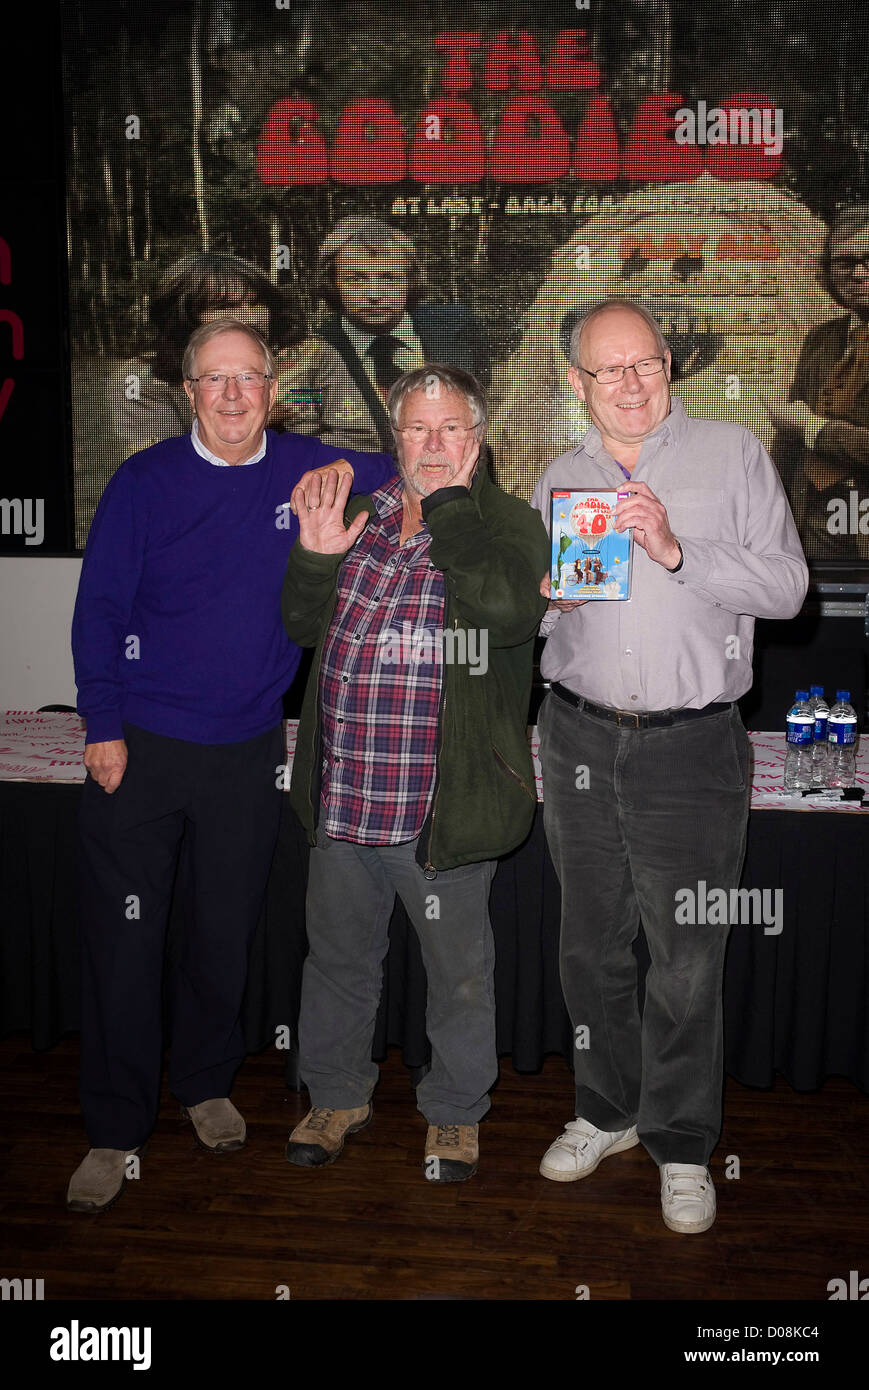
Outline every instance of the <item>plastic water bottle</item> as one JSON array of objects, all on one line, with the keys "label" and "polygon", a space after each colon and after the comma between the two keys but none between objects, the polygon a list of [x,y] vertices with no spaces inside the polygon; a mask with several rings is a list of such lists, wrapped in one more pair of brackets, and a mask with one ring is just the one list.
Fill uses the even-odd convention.
[{"label": "plastic water bottle", "polygon": [[812,753],[812,787],[827,787],[828,763],[828,725],[829,707],[825,701],[823,686],[813,685],[810,689],[809,705],[814,717],[814,727]]},{"label": "plastic water bottle", "polygon": [[787,714],[787,748],[784,779],[786,790],[809,790],[811,786],[812,770],[812,751],[814,727],[814,717],[809,705],[809,694],[807,690],[797,690],[794,704]]},{"label": "plastic water bottle", "polygon": [[856,713],[850,702],[850,691],[839,689],[836,693],[836,703],[830,711],[828,719],[828,785],[832,787],[851,787],[855,784],[857,721]]}]

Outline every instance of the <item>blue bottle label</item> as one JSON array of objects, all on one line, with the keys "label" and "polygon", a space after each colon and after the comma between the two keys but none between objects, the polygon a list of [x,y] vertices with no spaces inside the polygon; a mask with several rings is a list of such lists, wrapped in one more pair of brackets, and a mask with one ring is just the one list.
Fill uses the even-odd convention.
[{"label": "blue bottle label", "polygon": [[856,741],[856,721],[837,721],[829,721],[829,732],[828,741],[832,744],[839,746],[853,746]]},{"label": "blue bottle label", "polygon": [[828,716],[824,716],[815,718],[814,733],[814,741],[822,741],[826,740],[827,736]]},{"label": "blue bottle label", "polygon": [[787,743],[792,746],[809,747],[813,741],[814,721],[799,722],[788,720],[787,731]]}]

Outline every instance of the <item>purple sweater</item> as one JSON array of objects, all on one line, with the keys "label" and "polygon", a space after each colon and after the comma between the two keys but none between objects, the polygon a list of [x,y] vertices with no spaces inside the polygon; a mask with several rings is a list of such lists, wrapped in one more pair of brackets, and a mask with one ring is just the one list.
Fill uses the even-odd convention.
[{"label": "purple sweater", "polygon": [[288,503],[301,474],[344,457],[355,467],[354,492],[372,493],[396,473],[392,457],[329,447],[314,437],[268,432],[266,455],[256,464],[218,467],[195,453],[189,435],[171,438],[126,459],[111,479],[96,511],[84,555],[72,630],[79,713],[87,719],[87,743],[123,739],[123,720],[161,735],[202,744],[222,744],[250,739],[277,725],[282,713],[282,698],[298,668],[301,650],[285,636],[279,600],[289,552],[298,535],[298,522]]}]

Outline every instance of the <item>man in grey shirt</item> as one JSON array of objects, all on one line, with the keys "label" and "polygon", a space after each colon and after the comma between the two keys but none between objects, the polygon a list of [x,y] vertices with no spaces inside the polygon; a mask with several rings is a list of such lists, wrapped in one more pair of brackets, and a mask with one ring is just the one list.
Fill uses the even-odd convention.
[{"label": "man in grey shirt", "polygon": [[[803,604],[809,573],[777,470],[757,438],[738,424],[689,418],[669,390],[671,355],[658,325],[640,305],[617,298],[594,307],[572,330],[569,381],[593,421],[579,445],[549,466],[531,498],[549,526],[550,489],[600,488],[628,493],[616,509],[617,529],[633,528],[632,587],[629,601],[552,602],[540,630],[547,638],[540,670],[552,686],[539,715],[546,835],[562,889],[561,978],[575,1034],[576,1117],[544,1155],[540,1173],[558,1182],[585,1178],[607,1156],[642,1143],[660,1168],[663,1221],[670,1229],[688,1234],[709,1229],[715,1218],[715,1191],[707,1165],[720,1133],[723,1062],[722,977],[728,926],[685,922],[685,894],[738,887],[744,853],[749,800],[749,742],[734,702],[751,686],[754,618],[792,618]],[[650,955],[642,1020],[638,1007],[634,942],[642,920]]]}]

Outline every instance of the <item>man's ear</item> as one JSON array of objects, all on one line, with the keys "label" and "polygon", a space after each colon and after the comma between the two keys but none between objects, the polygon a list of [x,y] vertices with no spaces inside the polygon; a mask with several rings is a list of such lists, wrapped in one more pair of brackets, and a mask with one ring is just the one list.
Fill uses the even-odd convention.
[{"label": "man's ear", "polygon": [[670,350],[668,350],[665,355],[665,364],[664,368],[667,379],[669,382],[671,379],[671,374],[672,354]]},{"label": "man's ear", "polygon": [[195,401],[194,392],[191,384],[186,378],[183,382],[183,388],[193,408],[194,416],[195,414]]},{"label": "man's ear", "polygon": [[568,379],[572,389],[577,398],[584,402],[586,399],[585,388],[582,375],[578,369],[571,364],[568,368]]}]

